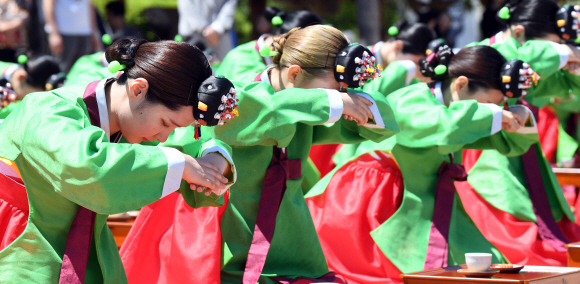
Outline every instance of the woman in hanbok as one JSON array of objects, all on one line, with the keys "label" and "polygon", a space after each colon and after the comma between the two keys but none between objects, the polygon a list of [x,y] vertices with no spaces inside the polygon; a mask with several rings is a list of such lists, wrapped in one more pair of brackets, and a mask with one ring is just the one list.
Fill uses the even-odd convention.
[{"label": "woman in hanbok", "polygon": [[[532,117],[523,105],[506,110],[499,106],[507,92],[503,86],[502,77],[511,75],[510,91],[517,96],[518,84],[527,84],[534,79],[533,71],[521,61],[507,61],[493,48],[483,46],[467,48],[454,55],[449,47],[445,47],[427,57],[423,63],[421,71],[435,81],[429,84],[421,83],[403,88],[388,95],[387,100],[392,106],[401,131],[397,135],[379,143],[363,142],[358,149],[357,157],[339,167],[322,179],[305,197],[330,268],[345,276],[349,283],[400,283],[399,274],[466,263],[464,254],[470,252],[492,252],[494,263],[504,263],[505,259],[472,223],[461,200],[455,197],[454,180],[464,180],[466,175],[461,164],[462,149],[493,149],[505,155],[516,155],[524,153],[530,145],[538,139]],[[520,81],[520,72],[531,73]]]},{"label": "woman in hanbok", "polygon": [[[188,44],[168,41],[149,43],[144,40],[118,40],[106,51],[112,72],[124,71],[119,80],[111,78],[91,83],[84,87],[71,87],[33,94],[26,97],[21,104],[0,126],[0,156],[16,164],[18,172],[10,174],[10,168],[0,167],[10,175],[0,175],[3,186],[0,195],[0,209],[4,214],[6,209],[29,211],[28,222],[23,232],[0,252],[0,267],[2,283],[128,283],[114,239],[106,223],[107,215],[137,209],[179,191],[192,206],[220,206],[220,197],[234,181],[235,170],[228,145],[208,137],[199,140],[199,130],[184,128],[192,124],[216,125],[223,123],[213,117],[224,105],[221,100],[223,95],[231,95],[233,85],[227,80],[212,77],[209,64],[200,50]],[[9,189],[19,184],[25,186],[26,194],[15,195]]]},{"label": "woman in hanbok", "polygon": [[[574,222],[575,217],[551,168],[550,162],[554,162],[559,128],[558,118],[550,107],[544,107],[554,98],[569,98],[572,93],[578,93],[578,76],[571,74],[578,59],[578,49],[558,43],[563,40],[574,40],[577,36],[577,31],[572,28],[579,12],[570,6],[560,8],[554,0],[525,0],[523,1],[511,1],[500,10],[498,17],[506,22],[506,30],[478,44],[489,45],[498,50],[506,59],[517,58],[528,62],[542,77],[537,87],[530,88],[528,94],[523,97],[523,103],[527,104],[534,113],[538,121],[538,130],[540,142],[533,145],[524,155],[517,157],[505,157],[495,151],[487,150],[469,150],[464,152],[464,164],[469,174],[468,182],[456,182],[459,195],[465,204],[471,204],[465,209],[483,234],[510,262],[520,264],[565,266],[567,262],[565,243],[580,241],[580,229]],[[511,105],[518,102],[522,98],[509,98],[506,104]],[[570,70],[561,70],[568,66]]]},{"label": "woman in hanbok", "polygon": [[[239,166],[237,183],[231,189],[226,206],[212,212],[197,210],[183,210],[180,202],[157,202],[143,209],[121,249],[122,258],[130,281],[137,283],[178,282],[213,283],[284,283],[343,282],[340,277],[329,270],[301,189],[302,173],[312,143],[353,143],[365,140],[381,141],[399,131],[390,107],[381,93],[367,93],[339,92],[347,87],[360,86],[377,75],[376,65],[369,50],[363,46],[349,43],[346,37],[336,28],[323,25],[314,25],[274,37],[272,51],[277,52],[273,59],[274,67],[265,70],[243,86],[238,87],[240,117],[224,126],[202,132],[232,146],[235,161]],[[197,245],[189,245],[189,240],[197,240]],[[143,246],[151,247],[148,251],[139,250]],[[194,224],[212,224],[201,228]],[[212,255],[203,252],[212,250]],[[364,66],[366,70],[355,70]]]},{"label": "woman in hanbok", "polygon": [[311,25],[322,24],[323,20],[313,12],[305,10],[290,12],[283,11],[275,7],[266,7],[263,14],[267,21],[271,22],[274,29],[273,34],[263,34],[256,40],[240,45],[229,52],[222,61],[216,71],[216,74],[220,74],[234,81],[244,80],[249,76],[254,76],[258,73],[266,69],[267,66],[272,65],[272,55],[270,50],[273,40],[273,36],[287,33],[294,28],[304,28]]},{"label": "woman in hanbok", "polygon": [[18,58],[19,64],[0,62],[0,69],[3,70],[0,79],[0,87],[7,90],[14,95],[10,99],[9,97],[6,105],[2,104],[0,112],[0,119],[4,119],[17,107],[19,102],[27,95],[34,92],[40,92],[62,86],[65,75],[61,72],[57,61],[51,56],[46,55],[38,56],[34,56],[29,59],[26,55],[22,54]]}]

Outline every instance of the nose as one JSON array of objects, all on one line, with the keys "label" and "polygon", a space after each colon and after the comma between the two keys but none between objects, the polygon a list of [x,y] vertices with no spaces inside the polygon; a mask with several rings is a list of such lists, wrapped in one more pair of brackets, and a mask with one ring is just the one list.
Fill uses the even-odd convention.
[{"label": "nose", "polygon": [[162,143],[167,141],[167,139],[169,135],[165,135],[160,133],[155,136],[157,138],[155,139]]}]

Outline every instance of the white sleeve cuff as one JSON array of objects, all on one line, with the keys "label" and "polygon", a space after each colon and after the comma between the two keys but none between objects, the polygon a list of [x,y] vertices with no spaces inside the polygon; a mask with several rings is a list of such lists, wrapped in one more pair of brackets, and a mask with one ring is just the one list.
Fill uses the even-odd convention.
[{"label": "white sleeve cuff", "polygon": [[323,124],[326,124],[333,123],[339,120],[342,115],[344,107],[341,93],[337,90],[327,89],[322,89],[327,92],[329,103],[330,108],[329,117],[328,121]]},{"label": "white sleeve cuff", "polygon": [[396,61],[399,63],[407,69],[406,80],[406,85],[409,85],[412,79],[415,78],[416,74],[417,65],[412,61],[410,60],[399,60],[401,61]]},{"label": "white sleeve cuff", "polygon": [[568,49],[560,44],[553,42],[548,42],[556,49],[560,56],[560,62],[559,69],[562,69],[568,63],[569,53]]},{"label": "white sleeve cuff", "polygon": [[492,135],[498,132],[502,129],[502,123],[503,109],[497,105],[490,103],[478,103],[481,105],[488,106],[493,113],[493,117],[491,129],[491,135]]},{"label": "white sleeve cuff", "polygon": [[218,152],[228,161],[232,168],[233,169],[231,169],[234,175],[234,178],[233,183],[228,185],[228,189],[232,184],[236,182],[237,178],[237,172],[233,160],[229,154],[225,149],[221,147],[216,145],[204,150],[202,154],[202,157],[207,155],[211,153]]},{"label": "white sleeve cuff", "polygon": [[185,163],[185,159],[182,153],[176,149],[167,147],[163,147],[159,146],[160,149],[162,149],[167,159],[168,164],[168,168],[165,180],[161,197],[162,198],[174,192],[180,188],[181,183],[184,170]]},{"label": "white sleeve cuff", "polygon": [[385,128],[385,125],[377,105],[375,101],[370,95],[363,93],[357,93],[357,95],[361,96],[367,99],[373,103],[373,105],[369,107],[373,116],[374,122],[374,124],[368,123],[364,124],[363,126],[370,128]]},{"label": "white sleeve cuff", "polygon": [[528,118],[525,122],[524,127],[520,127],[516,132],[522,134],[529,134],[538,133],[536,122],[535,118],[532,111],[527,107],[524,105],[513,105],[508,107],[509,111],[515,108],[521,108],[525,109],[528,113]]}]

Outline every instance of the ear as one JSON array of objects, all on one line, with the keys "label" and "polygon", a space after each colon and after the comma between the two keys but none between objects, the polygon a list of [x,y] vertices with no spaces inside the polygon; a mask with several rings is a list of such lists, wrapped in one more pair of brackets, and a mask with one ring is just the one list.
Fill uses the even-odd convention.
[{"label": "ear", "polygon": [[402,52],[403,48],[404,48],[404,44],[403,41],[399,40],[395,40],[397,41],[394,41],[393,46],[393,50],[397,53]]},{"label": "ear", "polygon": [[456,78],[455,83],[454,91],[458,94],[462,92],[463,91],[467,91],[468,87],[468,83],[469,79],[465,76],[460,76]]},{"label": "ear", "polygon": [[296,83],[296,80],[300,73],[301,73],[302,69],[300,66],[296,65],[291,65],[288,69],[287,73],[287,77],[289,81],[289,83],[294,84]]},{"label": "ear", "polygon": [[148,81],[146,79],[142,78],[138,78],[131,81],[133,82],[128,83],[128,87],[129,89],[128,94],[130,99],[143,98],[147,92],[149,87]]},{"label": "ear", "polygon": [[516,25],[511,27],[514,35],[514,38],[518,39],[524,36],[525,36],[525,27],[521,25]]},{"label": "ear", "polygon": [[22,83],[26,80],[28,75],[26,71],[24,69],[18,68],[20,69],[15,70],[13,74],[12,75],[12,79],[13,77],[15,81],[12,82],[17,82],[21,84]]}]

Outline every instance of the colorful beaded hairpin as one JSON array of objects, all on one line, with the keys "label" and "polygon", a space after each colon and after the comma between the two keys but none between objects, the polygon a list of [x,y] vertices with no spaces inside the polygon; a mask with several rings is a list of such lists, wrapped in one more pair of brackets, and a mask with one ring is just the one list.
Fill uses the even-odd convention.
[{"label": "colorful beaded hairpin", "polygon": [[[530,65],[520,60],[510,60],[503,65],[500,74],[502,84],[501,87],[502,92],[509,98],[516,98],[524,96],[528,93],[527,89],[536,85],[541,78],[530,66]],[[517,80],[513,80],[513,78],[517,78]]]}]

